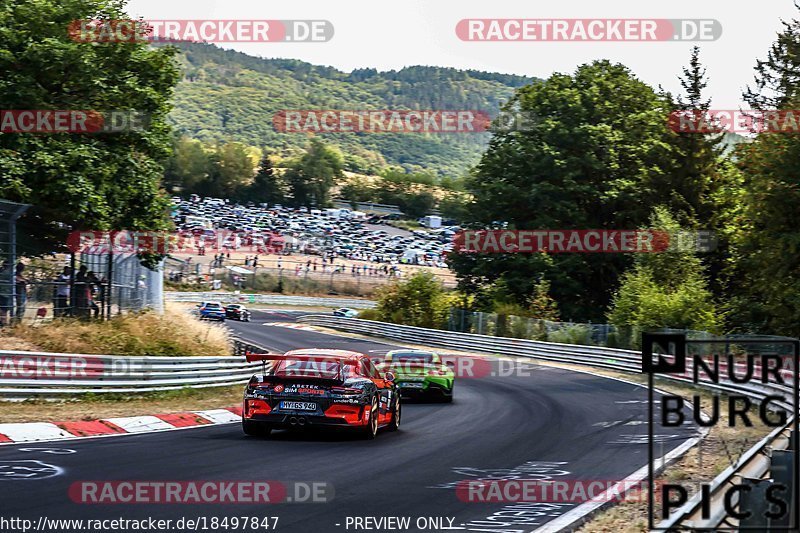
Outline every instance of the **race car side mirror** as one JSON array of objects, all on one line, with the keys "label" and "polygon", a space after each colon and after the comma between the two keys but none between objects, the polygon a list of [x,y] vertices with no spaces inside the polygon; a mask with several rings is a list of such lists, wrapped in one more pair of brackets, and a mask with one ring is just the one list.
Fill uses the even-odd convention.
[{"label": "race car side mirror", "polygon": [[390,372],[387,372],[385,375],[385,380],[389,382],[393,382],[395,381],[395,377],[394,373]]}]

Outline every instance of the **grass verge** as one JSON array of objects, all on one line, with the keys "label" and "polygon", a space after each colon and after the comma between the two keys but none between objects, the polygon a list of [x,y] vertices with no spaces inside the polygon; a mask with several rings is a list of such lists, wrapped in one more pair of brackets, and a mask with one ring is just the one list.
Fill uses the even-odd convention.
[{"label": "grass verge", "polygon": [[5,348],[7,339],[10,344],[27,343],[45,351],[68,353],[123,355],[132,356],[214,356],[231,355],[231,349],[227,330],[221,325],[201,322],[177,306],[167,303],[167,311],[162,315],[148,311],[117,316],[107,321],[88,321],[73,319],[58,319],[48,322],[20,324],[0,332],[0,344],[6,349],[21,349],[25,348]]}]

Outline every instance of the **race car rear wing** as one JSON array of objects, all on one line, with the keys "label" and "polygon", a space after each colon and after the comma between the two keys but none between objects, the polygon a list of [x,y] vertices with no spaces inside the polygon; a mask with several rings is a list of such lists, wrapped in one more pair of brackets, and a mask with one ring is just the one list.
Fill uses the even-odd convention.
[{"label": "race car rear wing", "polygon": [[264,362],[272,360],[281,360],[285,359],[284,354],[274,353],[259,353],[247,351],[245,355],[247,362],[256,362],[260,361]]},{"label": "race car rear wing", "polygon": [[304,354],[293,354],[289,356],[281,353],[259,353],[246,351],[245,355],[247,362],[262,362],[262,375],[266,378],[266,361],[283,361],[287,360],[298,361],[330,361],[334,360],[338,363],[337,376],[337,380],[341,381],[342,377],[341,372],[343,367],[348,365],[353,366],[357,366],[358,362],[342,358],[322,355]]}]

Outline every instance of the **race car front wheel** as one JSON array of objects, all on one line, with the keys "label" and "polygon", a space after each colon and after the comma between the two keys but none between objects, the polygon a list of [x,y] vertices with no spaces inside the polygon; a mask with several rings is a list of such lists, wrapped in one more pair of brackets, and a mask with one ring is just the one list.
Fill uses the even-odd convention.
[{"label": "race car front wheel", "polygon": [[249,421],[245,419],[242,419],[242,427],[243,431],[246,435],[253,436],[264,437],[269,436],[272,430],[272,427],[266,423]]},{"label": "race car front wheel", "polygon": [[369,440],[375,439],[378,429],[378,422],[379,424],[378,415],[379,414],[378,407],[378,401],[376,397],[372,398],[372,403],[368,422],[364,429],[364,437]]}]

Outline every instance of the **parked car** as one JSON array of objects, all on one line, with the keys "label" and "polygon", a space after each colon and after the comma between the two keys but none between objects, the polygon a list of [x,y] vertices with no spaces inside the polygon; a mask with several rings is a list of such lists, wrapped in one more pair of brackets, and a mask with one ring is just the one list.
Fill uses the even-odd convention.
[{"label": "parked car", "polygon": [[249,310],[244,306],[240,304],[232,304],[225,306],[225,310],[226,318],[241,321],[249,322],[251,319],[251,314]]}]

